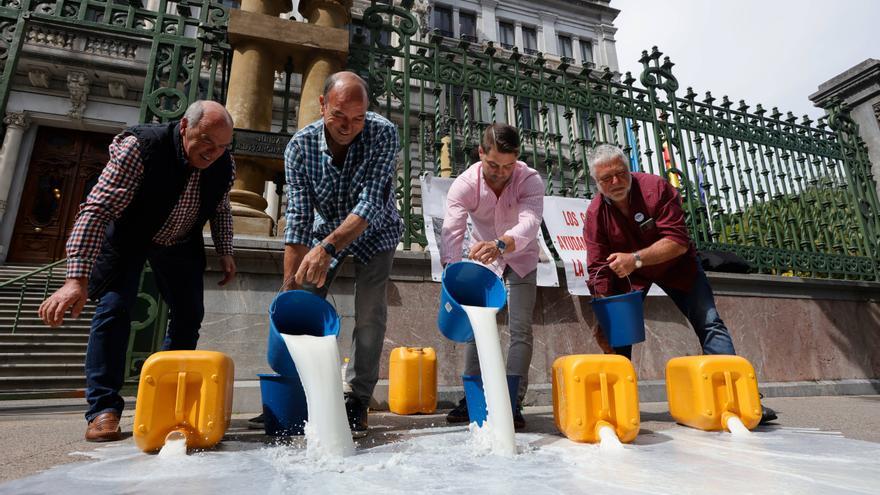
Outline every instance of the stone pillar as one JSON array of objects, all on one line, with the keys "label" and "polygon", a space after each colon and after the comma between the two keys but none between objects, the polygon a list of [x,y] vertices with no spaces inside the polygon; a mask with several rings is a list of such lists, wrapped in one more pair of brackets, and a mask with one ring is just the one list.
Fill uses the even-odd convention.
[{"label": "stone pillar", "polygon": [[[303,73],[300,107],[298,114],[298,127],[301,128],[320,118],[320,108],[318,98],[322,93],[325,80],[333,73],[342,69],[343,61],[334,57],[320,54],[308,61],[306,69]],[[301,0],[299,4],[299,11],[310,23],[318,26],[342,28],[349,23],[352,0]]]},{"label": "stone pillar", "polygon": [[572,57],[574,60],[576,65],[581,65],[583,57],[580,46],[580,38],[576,35],[571,35],[572,45]]},{"label": "stone pillar", "polygon": [[514,45],[521,49],[521,54],[525,46],[523,37],[523,33],[522,24],[519,20],[514,23]]},{"label": "stone pillar", "polygon": [[601,24],[597,28],[597,43],[599,48],[596,53],[598,60],[595,61],[597,65],[606,65],[611,71],[615,72],[619,71],[619,66],[616,51],[616,42],[614,38],[617,29],[611,25]]},{"label": "stone pillar", "polygon": [[452,12],[453,34],[454,38],[459,39],[460,37],[460,9],[457,7],[453,7]]},{"label": "stone pillar", "polygon": [[[235,122],[236,128],[260,131],[271,131],[272,111],[275,77],[275,54],[267,46],[254,42],[236,43],[232,64],[227,101],[227,107]],[[236,161],[236,177],[230,193],[235,233],[270,236],[275,219],[265,213],[267,203],[263,196],[265,182],[270,176],[270,171],[248,157],[239,157]],[[243,0],[240,10],[275,17],[286,11],[287,2],[275,0]]]},{"label": "stone pillar", "polygon": [[555,25],[558,16],[555,14],[545,12],[541,12],[539,15],[542,25],[544,45],[543,52],[551,54],[559,55],[558,43],[556,34]]},{"label": "stone pillar", "polygon": [[6,126],[6,132],[0,152],[0,219],[4,218],[7,207],[7,203],[11,185],[19,155],[23,136],[25,131],[30,126],[30,120],[27,113],[23,112],[19,113],[11,113],[7,114],[3,121]]},{"label": "stone pillar", "polygon": [[481,28],[487,40],[497,42],[498,40],[497,27],[496,10],[498,3],[496,0],[481,0],[480,3],[482,7],[482,21]]}]

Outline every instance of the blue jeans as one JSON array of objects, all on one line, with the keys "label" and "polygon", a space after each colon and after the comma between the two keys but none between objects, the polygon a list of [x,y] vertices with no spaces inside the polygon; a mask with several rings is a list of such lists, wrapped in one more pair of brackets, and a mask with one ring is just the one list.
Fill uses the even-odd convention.
[{"label": "blue jeans", "polygon": [[88,421],[105,412],[121,413],[125,404],[119,393],[124,381],[125,365],[131,326],[131,310],[136,301],[141,275],[145,262],[149,260],[162,298],[169,306],[171,315],[162,350],[195,350],[204,313],[203,298],[203,275],[205,267],[204,247],[198,239],[167,247],[152,247],[144,254],[123,258],[113,270],[117,275],[100,298],[91,326],[86,356],[86,397],[89,407],[85,417]]},{"label": "blue jeans", "polygon": [[[355,308],[355,325],[352,337],[351,356],[347,367],[345,380],[350,385],[352,395],[358,398],[362,404],[369,404],[379,376],[380,363],[387,323],[387,285],[393,262],[395,250],[376,253],[367,263],[355,262],[354,300]],[[325,299],[331,285],[344,263],[344,257],[328,274],[323,287],[306,286],[305,289]]]},{"label": "blue jeans", "polygon": [[[668,295],[691,324],[700,342],[704,354],[717,354],[732,355],[736,354],[729,332],[717,311],[711,287],[702,268],[698,265],[696,277],[693,287],[690,291],[684,291],[668,287],[662,284],[658,284]],[[614,353],[631,358],[632,346],[614,347]],[[647,294],[649,287],[642,290],[643,301]]]}]

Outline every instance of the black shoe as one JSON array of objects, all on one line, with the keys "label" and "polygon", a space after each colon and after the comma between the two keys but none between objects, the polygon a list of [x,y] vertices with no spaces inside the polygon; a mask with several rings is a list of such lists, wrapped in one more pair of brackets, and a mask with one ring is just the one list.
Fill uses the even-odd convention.
[{"label": "black shoe", "polygon": [[522,407],[518,406],[513,412],[513,421],[514,429],[517,431],[521,430],[525,428],[525,421],[522,412]]},{"label": "black shoe", "polygon": [[345,405],[349,424],[353,438],[364,438],[368,433],[368,406],[364,405],[362,401],[353,395],[347,395]]},{"label": "black shoe", "polygon": [[758,424],[764,424],[768,423],[777,419],[777,413],[773,409],[766,407],[762,405],[762,417]]},{"label": "black shoe", "polygon": [[248,420],[248,429],[264,429],[265,425],[264,416],[265,415],[261,414],[257,416]]},{"label": "black shoe", "polygon": [[468,423],[470,420],[467,405],[466,398],[462,398],[459,402],[459,404],[448,413],[446,417],[447,422],[451,424]]}]

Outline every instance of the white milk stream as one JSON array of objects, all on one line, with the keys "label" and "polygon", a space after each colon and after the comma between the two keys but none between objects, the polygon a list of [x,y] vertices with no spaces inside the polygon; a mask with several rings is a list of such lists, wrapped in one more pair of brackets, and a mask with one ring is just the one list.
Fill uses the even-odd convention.
[{"label": "white milk stream", "polygon": [[735,416],[730,416],[727,421],[726,427],[731,434],[735,437],[748,437],[752,434],[745,426],[742,422],[740,418]]},{"label": "white milk stream", "polygon": [[507,456],[515,456],[516,450],[511,405],[504,364],[496,321],[497,308],[490,308],[462,305],[462,309],[466,312],[473,328],[479,359],[481,375],[487,407],[487,422],[492,432],[492,451],[496,454]]},{"label": "white milk stream", "polygon": [[600,440],[599,448],[605,451],[612,450],[622,450],[623,447],[614,429],[609,426],[601,426],[598,433]]},{"label": "white milk stream", "polygon": [[318,337],[307,335],[295,335],[281,334],[298,371],[305,392],[308,410],[307,447],[310,456],[318,457],[329,456],[347,456],[354,454],[354,447],[343,401],[342,383],[339,379],[340,359],[336,339],[333,335]]}]

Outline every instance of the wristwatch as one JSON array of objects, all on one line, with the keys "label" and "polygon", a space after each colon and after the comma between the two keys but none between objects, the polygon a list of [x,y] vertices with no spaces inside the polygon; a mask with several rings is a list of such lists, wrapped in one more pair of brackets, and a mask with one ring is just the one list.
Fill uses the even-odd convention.
[{"label": "wristwatch", "polygon": [[318,244],[324,249],[326,253],[333,257],[335,256],[337,252],[335,246],[331,243],[322,240]]},{"label": "wristwatch", "polygon": [[638,252],[634,252],[632,253],[631,253],[635,260],[635,268],[638,269],[642,267],[643,266],[643,262]]},{"label": "wristwatch", "polygon": [[500,239],[496,239],[495,241],[495,245],[499,250],[502,254],[505,251],[506,247],[506,243]]}]

